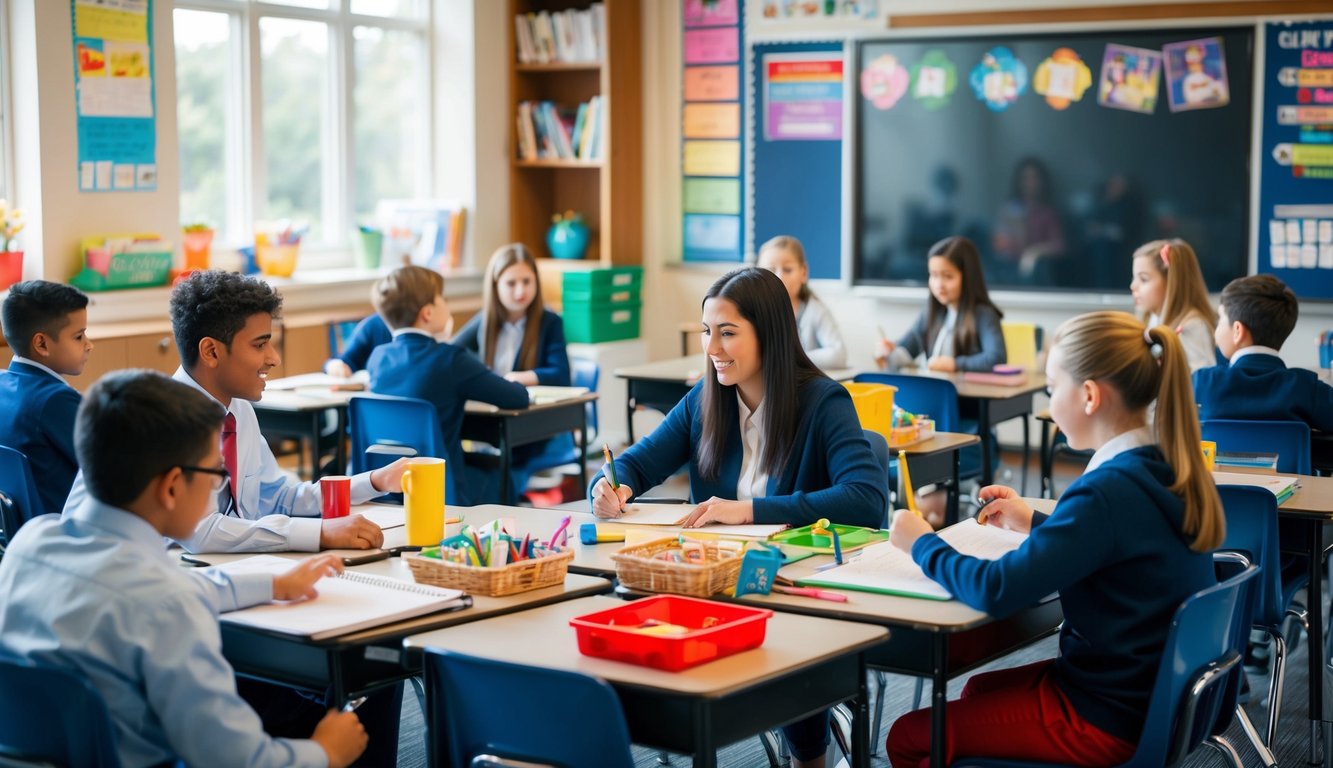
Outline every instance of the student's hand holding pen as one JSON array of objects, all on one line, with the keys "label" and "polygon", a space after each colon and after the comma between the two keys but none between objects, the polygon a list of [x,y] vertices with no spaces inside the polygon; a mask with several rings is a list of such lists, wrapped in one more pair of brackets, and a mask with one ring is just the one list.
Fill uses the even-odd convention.
[{"label": "student's hand holding pen", "polygon": [[273,577],[273,596],[275,600],[288,601],[314,598],[318,595],[315,585],[320,579],[342,573],[344,568],[340,557],[325,554],[311,557],[299,562],[295,567]]},{"label": "student's hand holding pen", "polygon": [[1032,509],[1021,497],[1018,492],[1008,486],[992,485],[981,488],[978,492],[978,498],[983,502],[976,519],[979,524],[988,524],[1014,531],[1025,533],[1030,532],[1033,513]]},{"label": "student's hand holding pen", "polygon": [[733,524],[731,525],[749,524],[753,522],[753,501],[739,501],[722,499],[717,497],[713,497],[698,505],[685,519],[681,526],[688,528],[697,528],[712,523]]},{"label": "student's hand holding pen", "polygon": [[633,495],[633,491],[627,486],[622,484],[614,488],[604,476],[594,486],[592,493],[592,506],[594,515],[599,518],[616,518],[621,516],[625,505]]},{"label": "student's hand holding pen", "polygon": [[913,546],[918,539],[925,534],[934,533],[934,530],[929,522],[916,512],[906,509],[900,509],[894,512],[891,527],[890,541],[893,545],[905,552],[910,554]]}]

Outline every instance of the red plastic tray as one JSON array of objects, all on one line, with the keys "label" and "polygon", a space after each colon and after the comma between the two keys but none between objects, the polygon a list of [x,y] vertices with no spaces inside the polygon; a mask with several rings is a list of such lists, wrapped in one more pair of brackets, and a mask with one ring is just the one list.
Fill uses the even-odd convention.
[{"label": "red plastic tray", "polygon": [[[623,606],[574,618],[569,621],[576,631],[580,652],[585,655],[648,666],[668,671],[677,671],[760,646],[764,640],[767,621],[773,611],[676,595],[661,595],[627,603]],[[636,630],[649,620],[689,628],[686,633],[674,635],[648,635]]]}]

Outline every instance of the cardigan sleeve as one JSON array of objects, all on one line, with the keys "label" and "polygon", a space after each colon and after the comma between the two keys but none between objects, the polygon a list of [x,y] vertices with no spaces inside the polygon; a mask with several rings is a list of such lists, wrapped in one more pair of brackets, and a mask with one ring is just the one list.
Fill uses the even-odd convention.
[{"label": "cardigan sleeve", "polygon": [[801,332],[800,336],[807,355],[816,366],[824,370],[840,368],[846,365],[846,349],[840,332],[836,322],[826,305],[813,296],[807,303],[800,319]]},{"label": "cardigan sleeve", "polygon": [[[630,486],[637,497],[660,484],[692,459],[694,447],[691,429],[702,388],[701,382],[674,406],[663,422],[648,435],[642,438],[615,459],[617,480],[621,484]],[[591,477],[588,489],[590,498],[592,489],[605,472],[604,468]]]},{"label": "cardigan sleeve", "polygon": [[968,355],[955,355],[956,369],[962,371],[990,371],[997,365],[1005,363],[1007,359],[1007,352],[1000,317],[996,311],[988,306],[981,306],[974,312],[980,349],[977,353]]},{"label": "cardigan sleeve", "polygon": [[542,315],[542,325],[540,337],[541,345],[537,367],[533,369],[540,385],[555,386],[569,386],[571,382],[571,375],[562,317],[548,310]]},{"label": "cardigan sleeve", "polygon": [[907,332],[897,340],[895,348],[891,354],[888,363],[890,369],[898,369],[913,364],[916,358],[924,352],[927,346],[927,335],[928,311],[923,309]]},{"label": "cardigan sleeve", "polygon": [[1191,372],[1217,365],[1215,348],[1214,329],[1209,327],[1206,321],[1196,314],[1191,314],[1177,330],[1187,357]]},{"label": "cardigan sleeve", "polygon": [[479,333],[481,321],[481,314],[477,312],[454,337],[450,343],[467,350],[480,360],[480,342]]},{"label": "cardigan sleeve", "polygon": [[343,361],[352,371],[365,370],[370,355],[376,346],[392,340],[392,334],[384,320],[377,314],[372,314],[361,321],[355,328],[342,353],[336,358]]}]

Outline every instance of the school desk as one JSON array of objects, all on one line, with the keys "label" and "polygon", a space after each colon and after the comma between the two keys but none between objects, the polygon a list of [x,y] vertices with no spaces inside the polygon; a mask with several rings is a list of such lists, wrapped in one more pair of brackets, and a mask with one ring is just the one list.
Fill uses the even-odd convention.
[{"label": "school desk", "polygon": [[[310,445],[310,479],[317,479],[321,476],[319,442],[327,413],[334,413],[336,435],[345,434],[347,427],[347,399],[350,393],[302,390],[266,390],[261,400],[253,404],[261,432],[266,436],[290,436]],[[337,439],[333,467],[345,467],[347,463],[345,440]]]},{"label": "school desk", "polygon": [[[943,766],[947,681],[1057,632],[1063,616],[1058,597],[1054,595],[1005,619],[998,619],[955,600],[944,601],[826,588],[849,597],[844,603],[787,594],[753,595],[725,599],[778,611],[886,627],[890,633],[888,641],[866,652],[866,664],[873,668],[931,680],[932,768]],[[817,567],[832,562],[832,556],[820,555],[782,567],[779,574],[796,580],[813,575]]]},{"label": "school desk", "polygon": [[[634,443],[633,414],[639,406],[655,409],[666,415],[687,394],[711,366],[705,355],[690,355],[683,357],[615,369],[615,375],[625,380],[627,385],[627,429],[629,444]],[[852,369],[838,369],[823,372],[836,381],[850,381],[857,372]]]},{"label": "school desk", "polygon": [[[1327,523],[1333,522],[1333,478],[1301,475],[1295,493],[1278,507],[1279,518],[1293,522],[1295,526],[1284,526],[1279,548],[1282,552],[1306,555],[1309,572],[1308,601],[1309,649],[1325,648],[1326,620],[1324,616],[1323,579],[1323,563],[1329,549],[1326,538]],[[1309,763],[1318,764],[1318,744],[1321,737],[1324,745],[1324,766],[1333,768],[1333,709],[1325,701],[1324,691],[1328,683],[1324,674],[1325,653],[1314,651],[1309,654],[1309,709],[1311,721]],[[1053,500],[1025,498],[1036,511],[1051,512],[1057,503]],[[1256,471],[1243,468],[1227,468],[1233,472]]]},{"label": "school desk", "polygon": [[[500,597],[473,596],[473,606],[452,612],[431,614],[318,641],[221,622],[223,653],[239,674],[320,693],[330,690],[333,700],[339,702],[420,673],[420,659],[413,665],[405,660],[401,645],[404,637],[430,630],[474,622],[553,603],[611,591],[612,584],[605,579],[569,573],[561,585]],[[354,571],[414,581],[410,568],[398,557],[349,568]],[[247,557],[252,554],[208,554],[199,557],[213,565]],[[295,561],[310,557],[312,553],[273,553]]]},{"label": "school desk", "polygon": [[[714,768],[717,748],[810,715],[855,698],[852,766],[869,766],[868,715],[865,685],[865,653],[877,649],[889,635],[883,627],[860,623],[850,623],[777,612],[769,619],[763,646],[676,673],[631,664],[582,656],[569,619],[624,604],[610,597],[588,597],[502,616],[482,622],[409,636],[404,643],[410,656],[430,646],[495,660],[581,672],[607,681],[619,696],[633,743],[692,755],[695,768]],[[428,739],[446,739],[444,730],[428,726]],[[442,754],[442,746],[436,741],[429,752]]]}]

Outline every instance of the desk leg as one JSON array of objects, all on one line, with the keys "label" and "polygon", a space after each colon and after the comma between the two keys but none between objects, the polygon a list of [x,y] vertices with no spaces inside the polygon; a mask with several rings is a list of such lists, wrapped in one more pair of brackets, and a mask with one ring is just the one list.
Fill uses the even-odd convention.
[{"label": "desk leg", "polygon": [[853,709],[852,745],[851,768],[870,768],[870,733],[869,694],[866,682],[867,672],[864,653],[858,655],[859,665],[859,693]]},{"label": "desk leg", "polygon": [[981,472],[981,486],[985,487],[994,483],[994,475],[992,466],[991,447],[988,438],[989,433],[993,425],[990,424],[990,404],[988,399],[981,397],[978,401],[978,420],[977,433],[981,440],[982,467]]},{"label": "desk leg", "polygon": [[335,412],[337,442],[335,447],[334,464],[336,474],[349,474],[347,447],[348,408],[337,408]]},{"label": "desk leg", "polygon": [[716,754],[717,746],[713,742],[713,733],[710,708],[707,702],[701,702],[694,707],[694,735],[695,753],[693,757],[693,768],[716,768],[717,763]]},{"label": "desk leg", "polygon": [[633,420],[636,409],[635,390],[632,380],[627,380],[626,418],[627,440],[627,445],[633,445],[635,442]]},{"label": "desk leg", "polygon": [[1319,765],[1318,748],[1321,734],[1323,738],[1325,766],[1333,757],[1333,752],[1330,748],[1330,728],[1324,710],[1324,684],[1325,680],[1324,637],[1325,630],[1322,601],[1323,575],[1322,571],[1323,541],[1322,532],[1323,520],[1311,521],[1308,533],[1309,582],[1308,589],[1309,603],[1308,607],[1309,707],[1311,726],[1308,762],[1312,765]]},{"label": "desk leg", "polygon": [[1041,469],[1039,496],[1048,499],[1053,498],[1053,460],[1051,443],[1053,439],[1050,425],[1043,421],[1038,423],[1041,430],[1040,443],[1040,452],[1039,461]]},{"label": "desk leg", "polygon": [[509,432],[509,419],[501,419],[500,440],[499,450],[500,456],[501,504],[509,506],[514,504],[512,482],[510,476],[512,468],[512,445]]},{"label": "desk leg", "polygon": [[320,459],[319,440],[323,424],[325,411],[311,411],[310,449],[311,453],[310,472],[310,478],[312,482],[317,482],[320,476]]},{"label": "desk leg", "polygon": [[960,517],[961,492],[960,479],[961,450],[956,449],[952,451],[952,489],[947,499],[946,522],[951,525],[958,522]]},{"label": "desk leg", "polygon": [[587,490],[589,483],[587,468],[588,442],[588,431],[587,412],[586,407],[583,411],[583,427],[581,431],[580,447],[578,462],[581,481],[580,492],[580,498],[587,498]]},{"label": "desk leg", "polygon": [[930,768],[941,768],[945,767],[946,731],[947,678],[945,673],[947,652],[947,636],[941,633],[935,633],[932,643],[931,745]]}]

